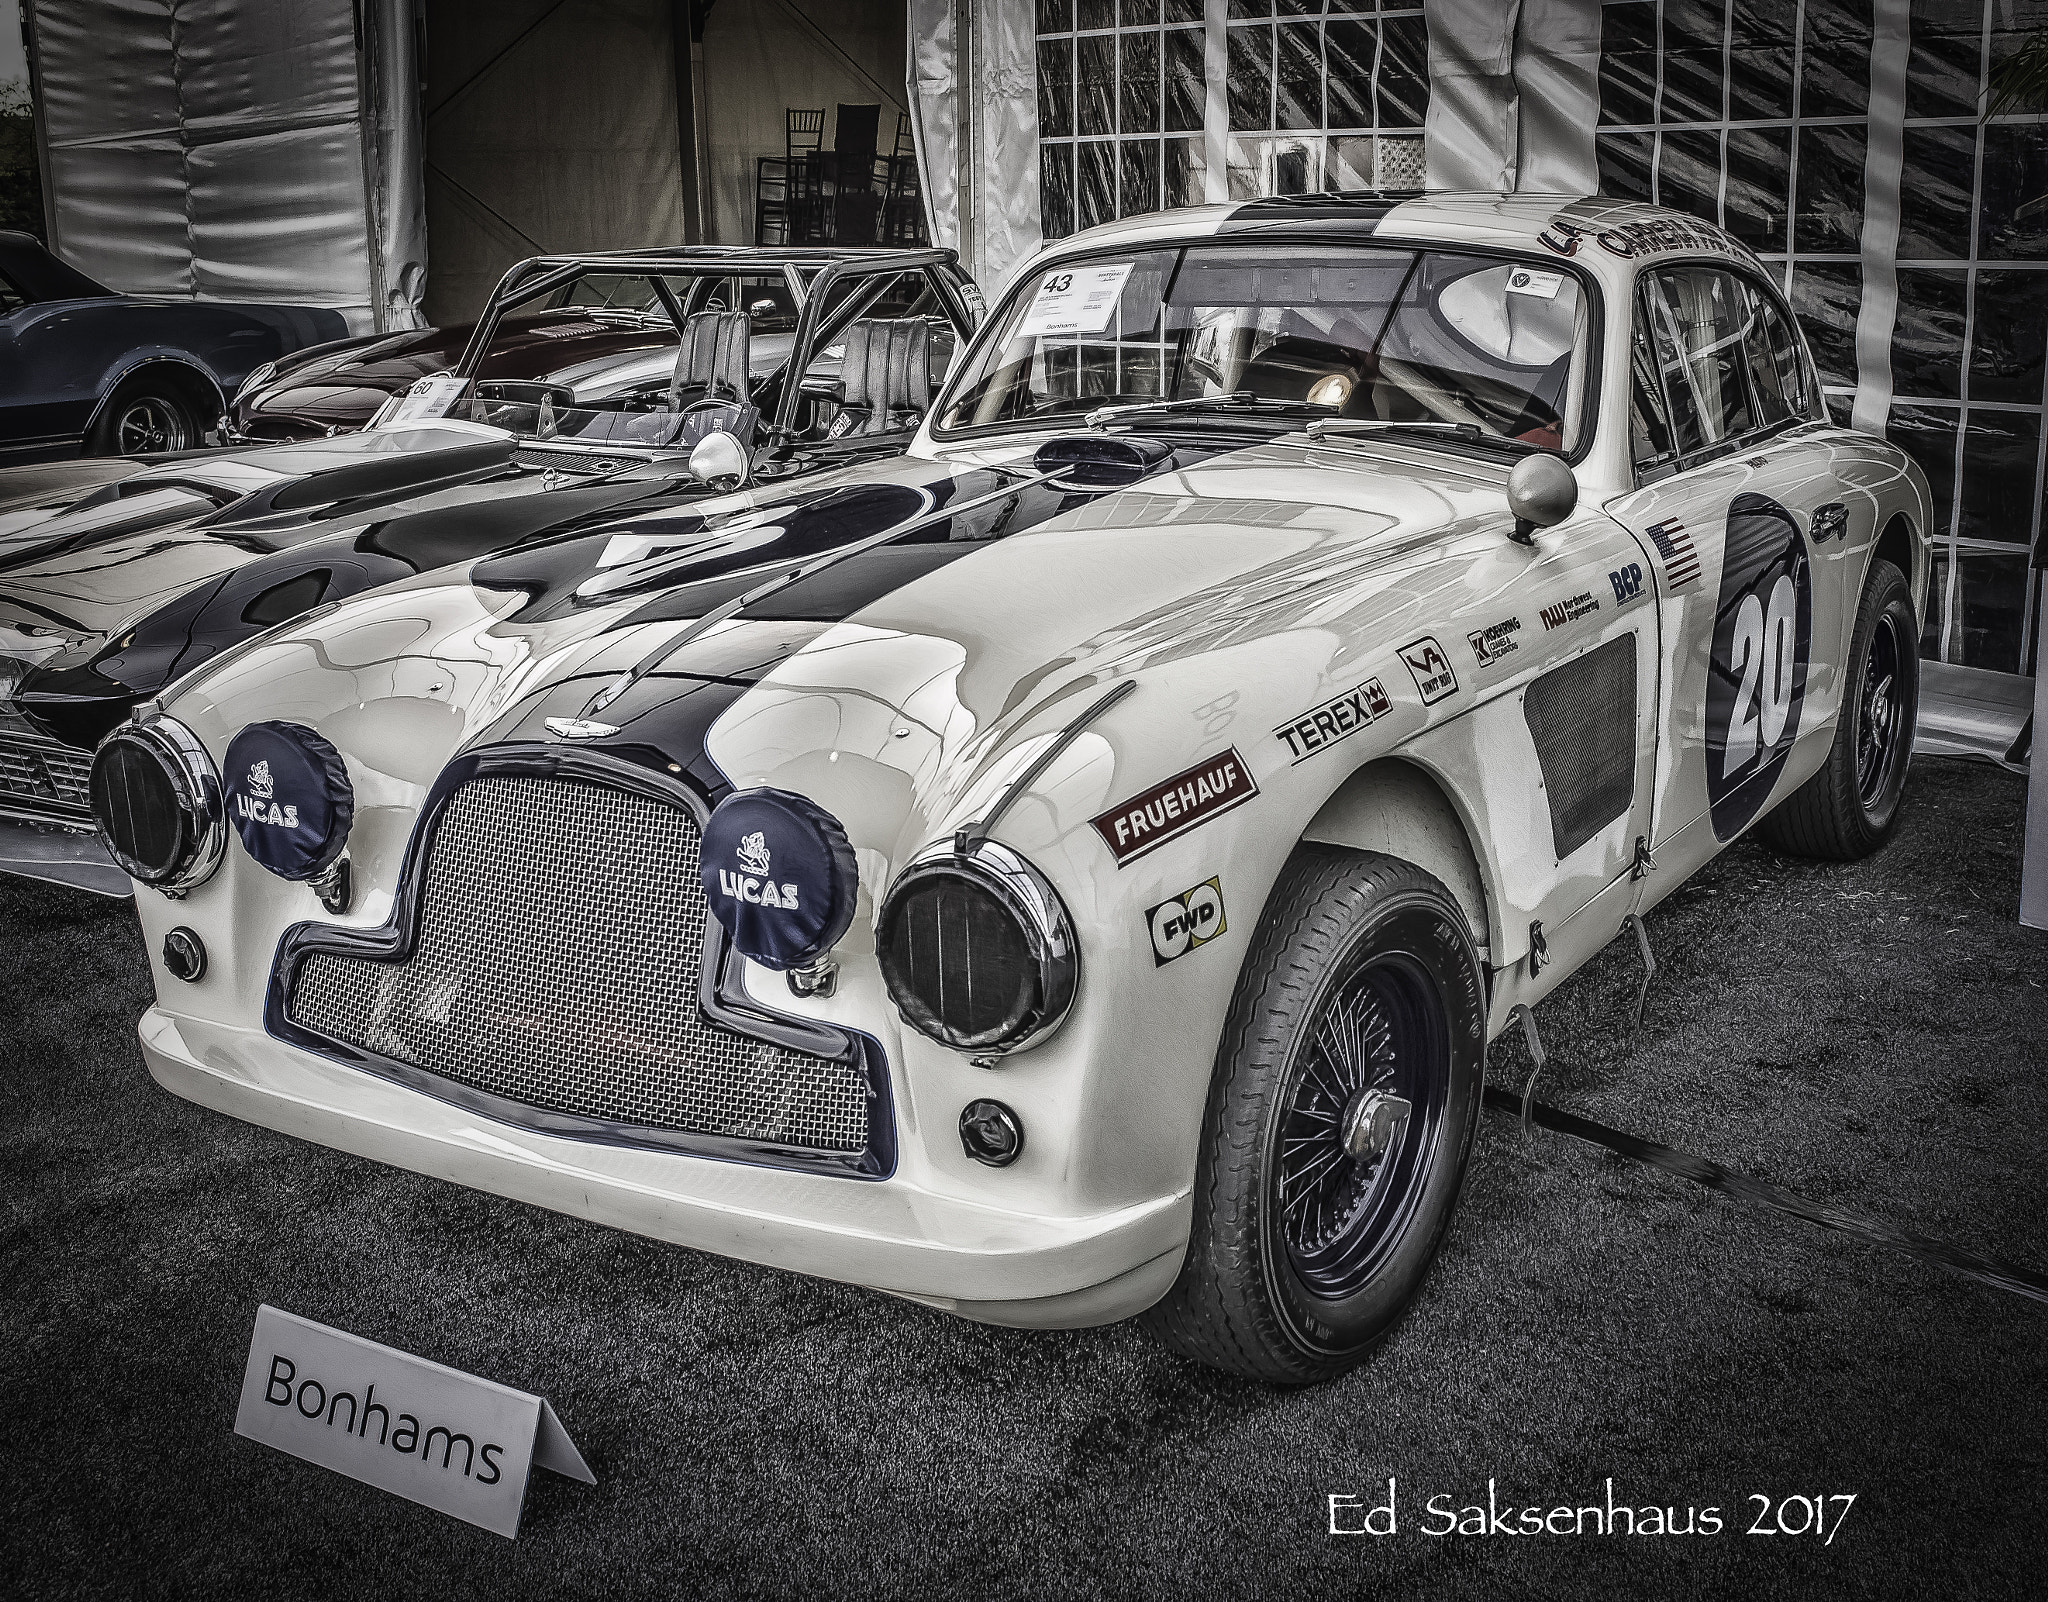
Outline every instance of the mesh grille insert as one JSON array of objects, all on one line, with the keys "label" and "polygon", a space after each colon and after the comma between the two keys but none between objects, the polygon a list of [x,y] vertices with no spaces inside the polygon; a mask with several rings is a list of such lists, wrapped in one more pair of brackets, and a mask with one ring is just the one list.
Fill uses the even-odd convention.
[{"label": "mesh grille insert", "polygon": [[14,739],[6,722],[0,722],[0,796],[17,801],[32,801],[50,804],[48,810],[75,809],[82,813],[88,808],[91,755],[33,735]]},{"label": "mesh grille insert", "polygon": [[286,1016],[303,1029],[406,1063],[449,1081],[539,1109],[650,1129],[720,1135],[831,1152],[860,1152],[868,1140],[869,1091],[859,1065],[811,1056],[724,1030],[702,1016],[698,995],[706,907],[699,879],[699,829],[689,814],[641,796],[583,782],[508,776],[474,778],[448,799],[425,866],[413,955],[397,963],[317,952],[304,959],[292,984]]},{"label": "mesh grille insert", "polygon": [[1556,857],[1561,861],[1631,807],[1635,770],[1636,636],[1630,632],[1537,679],[1526,691],[1524,710],[1542,771],[1550,812]]}]

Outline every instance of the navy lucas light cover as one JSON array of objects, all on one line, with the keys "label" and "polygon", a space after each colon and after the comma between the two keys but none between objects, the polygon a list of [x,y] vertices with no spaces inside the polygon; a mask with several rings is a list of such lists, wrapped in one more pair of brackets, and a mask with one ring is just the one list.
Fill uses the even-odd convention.
[{"label": "navy lucas light cover", "polygon": [[353,818],[353,793],[340,752],[319,734],[304,725],[277,721],[249,724],[232,739],[225,755],[223,783],[228,815],[250,856],[269,871],[287,880],[304,881],[319,877],[342,853]]},{"label": "navy lucas light cover", "polygon": [[806,966],[832,947],[850,927],[858,894],[858,872],[853,850],[838,820],[803,796],[768,787],[732,794],[714,810],[703,832],[701,878],[711,908],[739,951],[766,967],[780,971]]}]

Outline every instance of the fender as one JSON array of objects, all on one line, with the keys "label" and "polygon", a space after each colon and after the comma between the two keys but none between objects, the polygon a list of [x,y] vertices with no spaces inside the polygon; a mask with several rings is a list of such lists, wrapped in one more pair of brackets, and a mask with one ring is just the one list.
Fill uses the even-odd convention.
[{"label": "fender", "polygon": [[1303,829],[1302,840],[1394,856],[1428,871],[1449,889],[1463,910],[1483,962],[1489,958],[1489,933],[1498,903],[1496,889],[1486,881],[1464,809],[1457,807],[1438,776],[1397,755],[1369,761],[1350,774]]},{"label": "fender", "polygon": [[160,346],[129,353],[102,380],[97,399],[80,433],[80,439],[88,438],[101,419],[114,393],[129,378],[149,367],[174,367],[200,382],[213,395],[212,415],[200,419],[202,427],[226,412],[226,395],[222,381],[201,360],[190,352]]}]

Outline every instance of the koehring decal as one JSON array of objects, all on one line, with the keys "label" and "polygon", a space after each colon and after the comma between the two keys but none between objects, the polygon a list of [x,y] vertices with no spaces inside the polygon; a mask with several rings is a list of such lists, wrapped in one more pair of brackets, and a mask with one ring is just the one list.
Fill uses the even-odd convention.
[{"label": "koehring decal", "polygon": [[1519,650],[1519,641],[1514,637],[1522,627],[1519,617],[1511,617],[1468,634],[1468,643],[1480,666],[1490,666]]},{"label": "koehring decal", "polygon": [[1392,703],[1381,680],[1373,678],[1362,685],[1328,701],[1273,731],[1274,735],[1284,743],[1295,765],[1390,712]]},{"label": "koehring decal", "polygon": [[1242,759],[1233,747],[1092,818],[1091,822],[1113,854],[1119,867],[1255,797],[1259,792]]},{"label": "koehring decal", "polygon": [[1599,600],[1590,592],[1583,592],[1571,598],[1540,609],[1539,615],[1547,631],[1556,629],[1599,610]]}]

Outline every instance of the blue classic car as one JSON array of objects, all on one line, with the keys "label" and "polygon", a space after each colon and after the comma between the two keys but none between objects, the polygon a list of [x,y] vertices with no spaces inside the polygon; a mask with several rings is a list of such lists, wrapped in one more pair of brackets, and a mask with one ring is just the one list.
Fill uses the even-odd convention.
[{"label": "blue classic car", "polygon": [[58,259],[28,234],[0,230],[0,463],[37,461],[72,455],[129,455],[186,449],[201,445],[246,377],[265,363],[313,344],[340,339],[348,332],[340,313],[321,308],[153,299],[117,294]]}]

